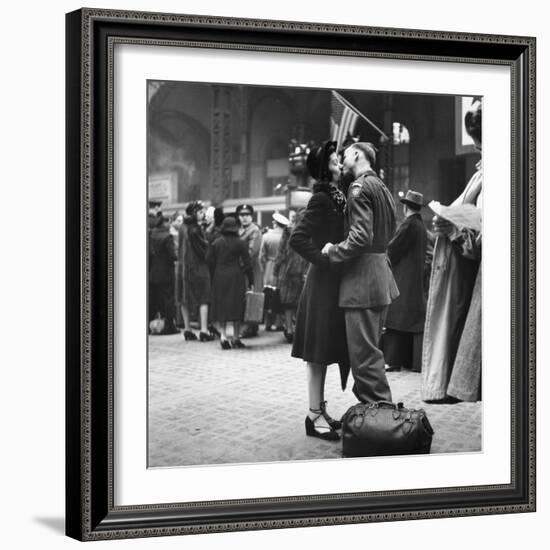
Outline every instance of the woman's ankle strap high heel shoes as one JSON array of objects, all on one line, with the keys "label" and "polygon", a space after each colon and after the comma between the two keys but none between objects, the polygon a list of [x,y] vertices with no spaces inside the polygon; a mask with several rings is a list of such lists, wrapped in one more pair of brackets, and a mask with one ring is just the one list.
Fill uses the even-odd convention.
[{"label": "woman's ankle strap high heel shoes", "polygon": [[332,441],[336,441],[340,439],[339,434],[331,427],[320,427],[322,430],[318,430],[315,425],[315,421],[323,416],[321,409],[310,409],[311,412],[317,414],[316,418],[312,420],[309,416],[306,416],[305,421],[305,425],[306,435],[326,440]]},{"label": "woman's ankle strap high heel shoes", "polygon": [[326,409],[327,401],[324,401],[320,403],[320,411],[323,417],[329,426],[334,430],[338,430],[342,428],[342,422],[337,420],[335,420],[327,413]]}]

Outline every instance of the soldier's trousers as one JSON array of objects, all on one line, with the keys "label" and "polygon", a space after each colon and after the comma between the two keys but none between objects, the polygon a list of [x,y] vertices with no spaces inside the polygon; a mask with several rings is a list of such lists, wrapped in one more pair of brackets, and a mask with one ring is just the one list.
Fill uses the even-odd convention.
[{"label": "soldier's trousers", "polygon": [[387,306],[365,309],[345,308],[345,314],[346,330],[349,356],[351,369],[354,380],[353,392],[361,403],[370,403],[383,400],[392,401],[391,391],[386,377],[384,355],[379,346],[388,308]]}]

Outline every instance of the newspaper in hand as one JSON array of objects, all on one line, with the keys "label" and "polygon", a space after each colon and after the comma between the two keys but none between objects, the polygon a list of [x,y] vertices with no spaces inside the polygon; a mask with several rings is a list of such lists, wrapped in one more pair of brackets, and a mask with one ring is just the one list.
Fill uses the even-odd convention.
[{"label": "newspaper in hand", "polygon": [[481,209],[472,204],[461,204],[453,206],[446,206],[442,205],[437,201],[431,201],[428,205],[431,210],[440,217],[452,223],[460,230],[465,228],[477,231],[481,231]]}]

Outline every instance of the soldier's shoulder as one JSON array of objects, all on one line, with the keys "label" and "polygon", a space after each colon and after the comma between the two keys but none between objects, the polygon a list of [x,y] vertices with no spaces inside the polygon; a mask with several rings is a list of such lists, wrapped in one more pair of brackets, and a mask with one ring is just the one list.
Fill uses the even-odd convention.
[{"label": "soldier's shoulder", "polygon": [[350,185],[349,194],[350,197],[356,198],[360,196],[362,192],[363,188],[363,186],[362,182],[358,182],[356,181]]},{"label": "soldier's shoulder", "polygon": [[384,189],[385,185],[383,181],[374,173],[370,173],[363,177],[363,188],[367,194],[372,193],[380,193]]},{"label": "soldier's shoulder", "polygon": [[258,225],[254,223],[251,223],[243,232],[241,236],[252,238],[262,233]]},{"label": "soldier's shoulder", "polygon": [[365,184],[378,185],[383,184],[382,180],[381,179],[374,171],[371,171],[364,175],[362,179]]}]

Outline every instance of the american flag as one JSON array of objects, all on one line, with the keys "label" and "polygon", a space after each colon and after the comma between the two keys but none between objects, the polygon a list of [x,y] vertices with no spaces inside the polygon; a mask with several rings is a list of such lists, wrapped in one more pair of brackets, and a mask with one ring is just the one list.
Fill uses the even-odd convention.
[{"label": "american flag", "polygon": [[331,141],[338,141],[338,146],[341,147],[347,136],[353,134],[359,116],[357,112],[351,108],[339,94],[333,90],[331,94],[331,116],[330,120],[331,130]]}]

